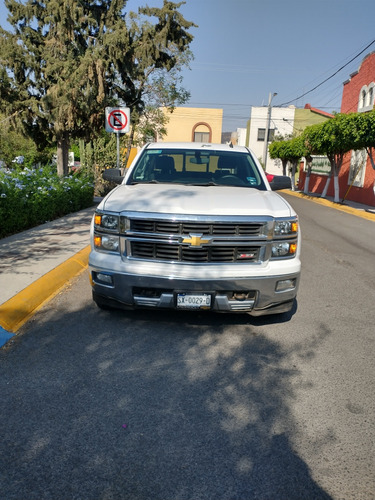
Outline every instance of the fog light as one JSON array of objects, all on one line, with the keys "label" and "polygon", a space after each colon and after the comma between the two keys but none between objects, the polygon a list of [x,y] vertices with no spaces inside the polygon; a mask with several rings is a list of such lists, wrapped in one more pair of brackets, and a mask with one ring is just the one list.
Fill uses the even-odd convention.
[{"label": "fog light", "polygon": [[285,279],[287,280],[282,280],[277,282],[276,287],[276,292],[281,292],[294,289],[296,284],[296,280],[294,279]]},{"label": "fog light", "polygon": [[101,273],[96,273],[96,280],[111,285],[113,285],[113,281],[112,276],[107,274]]}]

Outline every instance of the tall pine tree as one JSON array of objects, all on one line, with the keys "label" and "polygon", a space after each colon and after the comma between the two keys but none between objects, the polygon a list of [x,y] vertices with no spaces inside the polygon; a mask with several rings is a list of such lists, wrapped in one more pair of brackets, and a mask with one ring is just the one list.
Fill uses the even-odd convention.
[{"label": "tall pine tree", "polygon": [[68,173],[68,155],[70,140],[80,138],[93,139],[104,126],[104,112],[106,106],[115,106],[122,102],[130,106],[137,116],[141,114],[147,100],[147,85],[154,74],[163,71],[167,73],[180,68],[185,55],[189,55],[189,46],[193,38],[188,31],[194,24],[185,20],[178,10],[182,3],[175,3],[164,0],[163,8],[140,8],[138,14],[125,15],[126,0],[52,0],[42,2],[38,0],[4,0],[9,12],[8,22],[13,26],[11,32],[0,28],[0,107],[9,115],[13,114],[16,126],[20,125],[42,150],[47,144],[56,143],[57,147],[58,173],[62,175]]}]

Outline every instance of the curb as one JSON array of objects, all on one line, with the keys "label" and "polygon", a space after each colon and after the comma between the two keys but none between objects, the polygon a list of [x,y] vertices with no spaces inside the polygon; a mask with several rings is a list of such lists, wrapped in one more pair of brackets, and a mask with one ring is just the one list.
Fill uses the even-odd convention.
[{"label": "curb", "polygon": [[89,245],[55,268],[44,275],[0,306],[0,330],[4,336],[17,332],[20,327],[41,307],[56,295],[59,291],[69,280],[83,272],[88,266],[88,259],[90,251],[90,245]]},{"label": "curb", "polygon": [[340,204],[341,203],[336,203],[327,199],[313,196],[304,194],[304,193],[297,191],[285,191],[284,190],[285,194],[289,194],[293,196],[303,198],[322,205],[333,208],[337,210],[357,216],[368,220],[375,221],[375,212],[368,212],[364,209],[352,207]]}]

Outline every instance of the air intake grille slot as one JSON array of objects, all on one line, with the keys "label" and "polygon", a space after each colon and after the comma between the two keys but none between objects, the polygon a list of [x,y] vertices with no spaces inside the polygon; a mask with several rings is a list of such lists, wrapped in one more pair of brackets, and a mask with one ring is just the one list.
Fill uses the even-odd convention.
[{"label": "air intake grille slot", "polygon": [[184,234],[197,233],[207,235],[230,236],[234,236],[238,235],[243,236],[258,236],[261,234],[263,227],[263,223],[214,223],[192,222],[180,222],[139,219],[132,219],[130,222],[130,228],[131,232],[157,234]]},{"label": "air intake grille slot", "polygon": [[194,263],[205,262],[217,263],[226,262],[254,262],[258,260],[259,256],[259,247],[237,246],[210,246],[198,248],[193,248],[188,246],[176,244],[166,244],[150,242],[145,242],[131,241],[131,255],[133,258],[148,259],[154,259],[166,261],[196,262]]}]

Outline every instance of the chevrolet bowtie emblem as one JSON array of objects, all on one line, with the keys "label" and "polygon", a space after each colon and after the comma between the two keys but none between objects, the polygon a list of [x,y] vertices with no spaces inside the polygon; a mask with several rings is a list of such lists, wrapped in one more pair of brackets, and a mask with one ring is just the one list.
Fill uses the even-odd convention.
[{"label": "chevrolet bowtie emblem", "polygon": [[182,241],[184,243],[190,244],[190,246],[197,247],[201,247],[203,243],[204,244],[207,244],[211,242],[211,238],[202,238],[203,234],[189,234],[189,237],[184,238]]}]

